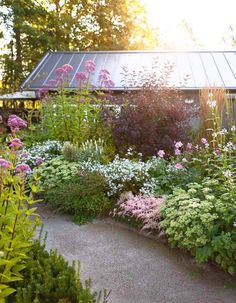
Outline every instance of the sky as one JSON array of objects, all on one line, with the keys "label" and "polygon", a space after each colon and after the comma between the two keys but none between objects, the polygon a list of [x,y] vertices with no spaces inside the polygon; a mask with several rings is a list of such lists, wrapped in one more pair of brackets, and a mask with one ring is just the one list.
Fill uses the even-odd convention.
[{"label": "sky", "polygon": [[[140,0],[144,2],[147,8],[148,18],[151,25],[159,27],[159,39],[162,43],[162,48],[187,49],[196,48],[194,43],[190,42],[189,36],[186,29],[182,24],[185,22],[191,28],[196,39],[201,48],[210,50],[215,49],[228,49],[232,48],[230,41],[230,32],[229,27],[234,25],[236,33],[236,0],[165,0]],[[222,41],[225,37],[226,42]]]}]

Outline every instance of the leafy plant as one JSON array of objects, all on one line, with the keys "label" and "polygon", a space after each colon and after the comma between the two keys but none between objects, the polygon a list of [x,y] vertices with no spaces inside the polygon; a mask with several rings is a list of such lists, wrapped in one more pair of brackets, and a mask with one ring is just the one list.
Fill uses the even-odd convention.
[{"label": "leafy plant", "polygon": [[82,165],[76,162],[70,162],[64,159],[63,156],[58,156],[49,161],[44,163],[37,168],[35,169],[35,173],[40,177],[40,181],[42,186],[42,188],[46,190],[54,187],[58,187],[59,185],[65,181],[70,181],[72,177],[76,175],[78,172],[81,166]]},{"label": "leafy plant", "polygon": [[206,178],[200,183],[190,183],[187,190],[176,188],[171,195],[168,196],[160,212],[164,218],[160,225],[164,230],[171,244],[188,250],[194,255],[199,262],[207,261],[209,259],[215,260],[223,268],[232,274],[236,269],[236,246],[235,229],[236,207],[235,199],[236,197],[236,187],[229,188],[217,180]]},{"label": "leafy plant", "polygon": [[180,92],[175,88],[170,86],[170,79],[173,68],[171,65],[166,65],[161,71],[159,67],[158,62],[154,62],[151,71],[148,72],[145,68],[136,74],[126,69],[124,72],[124,87],[128,82],[130,86],[140,88],[123,96],[121,107],[120,115],[114,114],[111,111],[107,113],[107,120],[112,132],[116,147],[119,153],[124,154],[128,147],[133,147],[138,152],[142,153],[144,157],[152,156],[156,154],[157,150],[164,149],[166,152],[171,153],[170,147],[176,139],[187,142],[189,133],[191,129],[190,120],[195,114],[195,109],[189,105],[185,104],[184,99]]},{"label": "leafy plant", "polygon": [[69,142],[65,142],[63,148],[62,152],[63,156],[65,159],[66,160],[70,162],[74,162],[78,160],[78,155],[79,151],[78,146],[73,144]]},{"label": "leafy plant", "polygon": [[[83,142],[92,138],[100,137],[103,132],[103,125],[101,117],[101,111],[102,107],[106,102],[106,94],[102,92],[91,94],[91,85],[89,84],[89,80],[96,68],[95,63],[91,60],[87,60],[85,63],[85,71],[76,73],[75,77],[78,81],[78,87],[77,91],[71,94],[65,89],[70,78],[70,72],[74,69],[70,64],[65,64],[56,70],[55,79],[51,79],[45,86],[40,89],[39,93],[42,98],[41,115],[41,123],[42,131],[48,133],[49,138],[62,141],[68,141],[80,144]],[[109,78],[109,72],[105,70],[101,70],[99,74],[98,82],[103,85],[105,90],[115,84]],[[52,89],[57,90],[55,94],[48,95],[48,89]]]},{"label": "leafy plant", "polygon": [[105,161],[105,145],[103,140],[99,138],[98,140],[89,140],[82,143],[79,149],[78,157],[80,161],[85,161],[98,162],[103,163],[101,162]]},{"label": "leafy plant", "polygon": [[93,218],[99,215],[107,213],[111,207],[111,203],[106,195],[107,187],[106,181],[102,176],[97,173],[87,172],[78,173],[73,177],[57,184],[55,184],[55,187],[47,190],[44,194],[44,199],[48,202],[54,207],[58,208],[59,210],[64,211],[73,215],[76,222],[81,224],[92,218]]},{"label": "leafy plant", "polygon": [[57,251],[53,250],[49,252],[45,249],[45,239],[42,244],[38,239],[33,246],[29,254],[26,266],[22,273],[23,275],[23,280],[12,283],[17,292],[8,297],[6,303],[84,303],[98,303],[100,302],[107,303],[108,294],[105,289],[103,295],[103,299],[101,302],[102,292],[97,293],[91,291],[91,280],[89,279],[85,281],[85,285],[82,284],[80,277],[80,266],[78,262],[78,266],[77,273],[75,267],[75,261],[70,266],[68,263],[61,255],[58,255]]},{"label": "leafy plant", "polygon": [[35,234],[35,230],[39,222],[38,217],[35,212],[36,208],[31,206],[35,203],[34,194],[39,190],[38,181],[34,175],[26,186],[26,176],[31,171],[29,166],[23,163],[18,164],[17,152],[22,148],[23,144],[17,136],[19,130],[26,127],[25,121],[15,115],[11,115],[8,119],[8,125],[11,130],[11,134],[8,139],[8,143],[1,147],[0,154],[0,301],[5,303],[5,298],[15,291],[11,286],[11,282],[21,280],[22,278],[21,271],[24,269],[28,253],[33,243],[33,239]]}]

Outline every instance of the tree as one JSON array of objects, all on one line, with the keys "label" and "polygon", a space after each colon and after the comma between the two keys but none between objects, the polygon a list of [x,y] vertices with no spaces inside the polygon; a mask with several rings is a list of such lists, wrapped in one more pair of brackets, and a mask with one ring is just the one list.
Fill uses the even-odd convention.
[{"label": "tree", "polygon": [[144,7],[140,4],[138,0],[68,0],[0,0],[0,8],[1,6],[0,18],[8,32],[10,36],[10,43],[6,45],[1,59],[1,63],[3,71],[3,87],[7,90],[10,86],[14,91],[26,76],[46,52],[50,50],[114,50],[147,49],[154,48],[157,44],[157,34],[148,25]]}]

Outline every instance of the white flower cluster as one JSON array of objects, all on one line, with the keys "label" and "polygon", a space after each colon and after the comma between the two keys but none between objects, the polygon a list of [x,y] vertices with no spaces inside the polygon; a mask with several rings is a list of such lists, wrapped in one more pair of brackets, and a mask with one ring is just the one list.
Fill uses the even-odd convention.
[{"label": "white flower cluster", "polygon": [[50,140],[48,140],[41,143],[37,143],[33,144],[30,148],[25,148],[21,151],[20,156],[21,162],[23,162],[27,163],[30,167],[34,167],[36,166],[39,159],[43,161],[42,162],[50,160],[56,156],[54,155],[56,155],[60,154],[63,148],[63,143],[58,141]]},{"label": "white flower cluster", "polygon": [[154,178],[150,178],[149,172],[150,168],[154,165],[156,161],[161,161],[157,158],[154,158],[146,162],[140,161],[133,161],[125,158],[121,158],[117,155],[114,160],[110,163],[106,165],[100,164],[99,163],[85,162],[83,165],[83,169],[86,170],[99,172],[101,174],[106,178],[109,188],[108,196],[111,196],[120,193],[127,189],[124,187],[128,184],[135,186],[136,185],[141,188],[140,191],[144,194],[149,195],[154,192],[155,186]]}]

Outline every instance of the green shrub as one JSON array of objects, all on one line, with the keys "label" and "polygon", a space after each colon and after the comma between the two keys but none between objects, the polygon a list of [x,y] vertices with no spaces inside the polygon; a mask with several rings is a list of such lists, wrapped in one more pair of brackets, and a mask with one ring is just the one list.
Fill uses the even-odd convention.
[{"label": "green shrub", "polygon": [[79,173],[74,177],[59,184],[55,187],[47,190],[44,194],[44,199],[48,202],[53,206],[61,210],[74,215],[74,220],[79,223],[84,223],[89,219],[94,217],[98,215],[106,213],[110,208],[110,203],[108,198],[106,197],[107,185],[104,178],[97,173],[87,172],[82,172],[84,173]]},{"label": "green shrub", "polygon": [[236,210],[236,187],[228,188],[223,184],[217,180],[212,180],[207,178],[202,181],[203,184],[193,183],[188,184],[187,190],[176,188],[172,195],[168,196],[164,205],[160,211],[164,219],[161,223],[161,226],[165,231],[171,244],[175,246],[189,250],[196,258],[200,263],[209,259],[216,261],[220,266],[232,274],[236,269],[236,230],[235,226]]},{"label": "green shrub", "polygon": [[59,184],[64,182],[65,181],[70,181],[71,178],[77,174],[80,167],[80,164],[75,162],[70,162],[62,158],[64,157],[60,156],[59,156],[47,162],[46,162],[41,165],[36,169],[36,173],[41,177],[41,182],[43,189],[47,189],[59,186]]},{"label": "green shrub", "polygon": [[[23,273],[24,279],[13,284],[16,289],[16,293],[7,298],[6,303],[83,303],[96,303],[100,302],[101,292],[97,293],[92,293],[90,287],[91,282],[90,279],[85,281],[85,286],[83,286],[80,279],[79,268],[77,274],[75,268],[75,262],[70,266],[61,255],[58,255],[57,251],[52,250],[48,253],[45,249],[45,243],[41,244],[39,240],[37,240],[30,253],[29,258]],[[105,290],[103,303],[107,303],[107,293]]]},{"label": "green shrub", "polygon": [[69,142],[65,142],[65,144],[64,144],[62,152],[63,156],[65,159],[66,160],[70,162],[74,162],[78,160],[78,155],[79,151],[78,146],[73,144]]},{"label": "green shrub", "polygon": [[105,161],[105,145],[103,140],[99,138],[98,140],[88,140],[81,144],[81,146],[79,149],[78,157],[80,161],[86,161],[99,162],[103,162],[104,159]]}]

